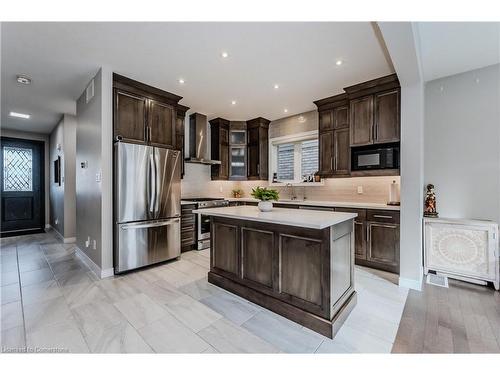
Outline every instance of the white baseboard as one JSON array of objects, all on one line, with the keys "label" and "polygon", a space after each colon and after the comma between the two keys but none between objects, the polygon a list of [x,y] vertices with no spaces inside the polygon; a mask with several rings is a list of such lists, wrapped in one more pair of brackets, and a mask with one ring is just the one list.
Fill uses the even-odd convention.
[{"label": "white baseboard", "polygon": [[420,291],[422,290],[422,285],[423,277],[421,273],[420,279],[411,279],[399,277],[399,286],[404,287],[415,290]]},{"label": "white baseboard", "polygon": [[76,241],[76,237],[67,237],[69,238],[64,238],[63,241],[65,243],[75,243]]},{"label": "white baseboard", "polygon": [[76,246],[76,254],[94,273],[97,277],[101,279],[114,276],[114,268],[102,269],[91,260],[81,249]]},{"label": "white baseboard", "polygon": [[56,228],[55,228],[49,224],[45,226],[47,227],[46,228],[53,230],[57,237],[64,243],[75,243],[76,241],[76,237],[69,237],[65,238],[62,234],[58,232]]}]

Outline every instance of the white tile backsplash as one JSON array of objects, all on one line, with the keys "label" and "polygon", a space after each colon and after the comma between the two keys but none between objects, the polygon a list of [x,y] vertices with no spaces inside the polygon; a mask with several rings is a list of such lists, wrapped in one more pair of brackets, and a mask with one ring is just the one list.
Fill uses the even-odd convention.
[{"label": "white tile backsplash", "polygon": [[[308,200],[329,201],[361,202],[372,203],[387,203],[389,196],[389,187],[393,180],[400,184],[400,176],[378,176],[376,177],[361,177],[326,179],[324,186],[298,187],[294,188],[296,194],[299,199],[303,198],[304,192]],[[210,166],[198,164],[186,163],[185,175],[181,184],[181,194],[183,198],[192,197],[231,197],[231,191],[236,188],[241,188],[244,192],[244,197],[250,197],[250,193],[253,187],[258,186],[268,186],[268,181],[212,181],[210,175]],[[288,199],[290,194],[289,189],[284,187],[275,187],[280,192],[281,198]],[[363,194],[358,194],[358,186],[362,186]]]}]

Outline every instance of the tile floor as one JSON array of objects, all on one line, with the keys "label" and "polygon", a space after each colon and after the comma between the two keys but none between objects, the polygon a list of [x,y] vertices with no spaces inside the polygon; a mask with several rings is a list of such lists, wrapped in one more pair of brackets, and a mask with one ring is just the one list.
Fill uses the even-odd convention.
[{"label": "tile floor", "polygon": [[75,254],[74,245],[61,243],[51,232],[44,234],[6,238],[1,241],[1,346],[3,352],[40,350],[55,352],[141,353],[146,352],[179,353],[266,353],[270,352],[311,353],[391,352],[407,296],[409,290],[397,287],[392,275],[356,267],[356,287],[359,302],[333,341],[308,329],[208,283],[205,277],[209,267],[209,251],[183,253],[180,260],[117,277],[99,280]]}]

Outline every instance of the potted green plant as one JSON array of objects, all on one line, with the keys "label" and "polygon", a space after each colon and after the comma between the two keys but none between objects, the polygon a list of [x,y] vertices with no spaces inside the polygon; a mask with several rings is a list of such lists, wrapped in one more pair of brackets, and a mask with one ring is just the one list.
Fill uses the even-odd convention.
[{"label": "potted green plant", "polygon": [[253,187],[251,195],[255,198],[259,200],[258,207],[262,212],[268,212],[272,210],[273,206],[272,201],[276,201],[279,199],[279,195],[278,191],[274,189],[264,188],[258,186],[254,188]]},{"label": "potted green plant", "polygon": [[243,194],[243,190],[239,188],[232,190],[232,194],[234,198],[242,198]]}]

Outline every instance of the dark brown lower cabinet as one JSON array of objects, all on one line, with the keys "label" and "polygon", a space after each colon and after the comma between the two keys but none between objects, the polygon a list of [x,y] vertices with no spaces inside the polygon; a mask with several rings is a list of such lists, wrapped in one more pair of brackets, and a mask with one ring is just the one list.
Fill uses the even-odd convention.
[{"label": "dark brown lower cabinet", "polygon": [[355,221],[354,229],[355,231],[355,255],[356,259],[366,260],[366,249],[367,245],[366,240],[366,224],[362,221]]},{"label": "dark brown lower cabinet", "polygon": [[368,234],[367,245],[367,249],[366,260],[380,269],[395,273],[399,273],[399,225],[395,224],[374,222],[367,222],[367,229]]},{"label": "dark brown lower cabinet", "polygon": [[211,217],[211,264],[208,281],[316,331],[330,338],[334,336],[355,304],[356,298],[353,276],[353,248],[352,221],[347,221],[325,229],[314,229],[218,217]]},{"label": "dark brown lower cabinet", "polygon": [[[399,274],[399,254],[400,250],[399,235],[400,230],[399,223],[399,212],[388,210],[377,210],[346,208],[335,207],[335,211],[340,212],[357,213],[358,215],[354,221],[355,245],[355,258],[356,264]],[[308,209],[307,205],[300,208]]]}]

